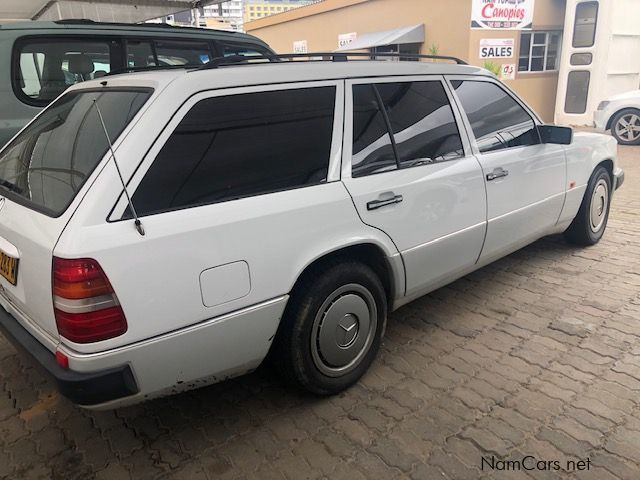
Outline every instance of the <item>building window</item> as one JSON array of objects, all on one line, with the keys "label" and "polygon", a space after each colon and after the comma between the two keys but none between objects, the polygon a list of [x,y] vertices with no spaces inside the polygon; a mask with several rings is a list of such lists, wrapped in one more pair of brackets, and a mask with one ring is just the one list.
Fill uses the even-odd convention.
[{"label": "building window", "polygon": [[568,76],[566,97],[565,102],[565,113],[576,114],[583,114],[586,112],[589,89],[590,81],[590,71],[585,71],[576,70],[570,72]]},{"label": "building window", "polygon": [[598,6],[598,2],[594,1],[584,2],[577,5],[574,27],[574,34],[572,44],[574,48],[585,48],[592,47],[595,42],[596,29],[597,25]]},{"label": "building window", "polygon": [[553,71],[558,69],[559,61],[559,53],[561,38],[560,32],[543,32],[535,31],[521,34],[520,47],[519,64],[518,68],[519,72],[532,72]]}]

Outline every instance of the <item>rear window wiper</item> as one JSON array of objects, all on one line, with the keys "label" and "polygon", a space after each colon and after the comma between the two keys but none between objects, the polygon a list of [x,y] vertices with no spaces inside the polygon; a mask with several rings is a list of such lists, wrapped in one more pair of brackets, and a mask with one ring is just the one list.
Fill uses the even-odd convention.
[{"label": "rear window wiper", "polygon": [[0,179],[0,186],[2,186],[6,188],[10,191],[20,194],[24,191],[23,190],[15,184],[6,180],[2,179]]}]

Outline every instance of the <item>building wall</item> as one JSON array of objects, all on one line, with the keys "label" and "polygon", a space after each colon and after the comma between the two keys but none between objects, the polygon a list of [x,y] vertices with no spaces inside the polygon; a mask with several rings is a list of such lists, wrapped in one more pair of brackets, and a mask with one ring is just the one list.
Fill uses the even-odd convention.
[{"label": "building wall", "polygon": [[[278,15],[250,22],[245,24],[246,31],[263,39],[278,53],[287,53],[293,51],[293,41],[307,40],[308,52],[333,51],[338,48],[338,35],[353,32],[360,34],[386,30],[419,24],[425,24],[426,37],[420,53],[428,54],[432,45],[438,46],[438,54],[456,56],[481,67],[484,61],[479,58],[480,39],[497,38],[513,38],[515,42],[514,57],[504,61],[492,60],[496,63],[518,63],[520,31],[471,30],[471,0],[326,0]],[[523,73],[516,74],[516,79],[505,82],[526,100],[540,115],[547,122],[553,121],[558,76],[557,72]],[[534,30],[563,30],[566,0],[536,0],[534,19]]]},{"label": "building wall", "polygon": [[[630,0],[600,1],[599,6],[595,42],[592,47],[573,47],[572,42],[576,6],[581,2],[577,0],[567,0],[567,16],[565,25],[564,54],[561,69],[556,108],[556,121],[563,124],[578,125],[593,125],[594,113],[599,103],[614,95],[638,89],[640,85],[640,0]],[[569,76],[573,71],[590,71],[590,77],[586,109],[585,113],[565,113],[565,106]],[[571,65],[570,58],[572,53],[593,53],[592,65],[582,66]]]},{"label": "building wall", "polygon": [[272,15],[278,14],[289,10],[303,6],[311,2],[311,0],[245,0],[244,5],[244,22],[248,22]]},{"label": "building wall", "polygon": [[327,0],[321,2],[302,7],[273,17],[269,17],[245,24],[246,31],[263,39],[278,53],[288,53],[292,51],[294,41],[307,40],[309,52],[318,51],[333,51],[338,48],[338,35],[353,32],[360,34],[385,30],[425,23],[426,39],[421,51],[425,54],[433,42],[437,44],[441,55],[467,56],[471,7],[469,0],[450,0],[443,2],[436,0]]},{"label": "building wall", "polygon": [[[558,71],[552,72],[516,72],[515,80],[504,80],[504,82],[526,101],[539,115],[546,122],[553,123],[558,79]],[[469,50],[466,57],[471,64],[482,66],[485,61],[479,58],[480,40],[496,38],[513,39],[515,42],[514,57],[505,60],[494,59],[490,60],[498,65],[518,63],[521,31],[511,30],[500,31],[494,30],[470,30]],[[533,30],[554,31],[562,31],[564,26],[566,0],[536,0],[533,23]]]}]

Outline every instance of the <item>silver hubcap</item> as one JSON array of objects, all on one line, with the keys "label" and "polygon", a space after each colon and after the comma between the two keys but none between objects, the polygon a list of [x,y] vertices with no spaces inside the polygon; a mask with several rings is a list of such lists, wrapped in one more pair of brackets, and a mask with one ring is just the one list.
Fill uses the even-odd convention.
[{"label": "silver hubcap", "polygon": [[314,364],[325,375],[335,377],[347,374],[358,366],[373,342],[377,326],[377,310],[374,298],[368,290],[359,284],[350,284],[339,288],[332,293],[323,304],[315,317],[311,337],[311,351]]},{"label": "silver hubcap", "polygon": [[615,130],[617,135],[624,140],[631,142],[638,140],[640,137],[640,116],[636,114],[630,113],[621,117],[615,126]]},{"label": "silver hubcap", "polygon": [[591,230],[595,233],[600,232],[605,220],[607,211],[609,198],[608,186],[605,180],[601,179],[597,183],[592,196],[590,212],[590,222]]}]

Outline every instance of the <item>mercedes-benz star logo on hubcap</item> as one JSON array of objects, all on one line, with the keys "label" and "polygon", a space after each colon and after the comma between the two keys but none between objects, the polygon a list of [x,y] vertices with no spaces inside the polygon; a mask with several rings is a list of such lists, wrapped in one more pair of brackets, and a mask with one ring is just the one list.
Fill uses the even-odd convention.
[{"label": "mercedes-benz star logo on hubcap", "polygon": [[358,318],[351,314],[347,314],[342,318],[338,324],[338,328],[336,334],[336,339],[338,344],[341,348],[345,348],[349,346],[354,342],[358,332]]}]

